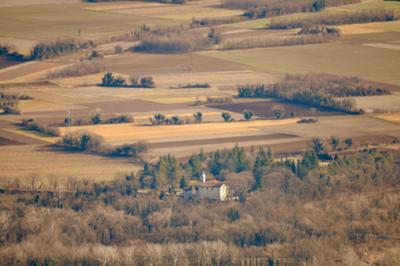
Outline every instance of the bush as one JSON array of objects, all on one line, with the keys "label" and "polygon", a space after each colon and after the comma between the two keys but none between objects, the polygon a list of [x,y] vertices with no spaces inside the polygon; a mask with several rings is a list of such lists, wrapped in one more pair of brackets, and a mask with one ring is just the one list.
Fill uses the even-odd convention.
[{"label": "bush", "polygon": [[122,77],[115,77],[112,72],[109,72],[105,73],[102,79],[102,82],[98,85],[102,86],[111,87],[117,87],[138,88],[154,88],[155,84],[152,77],[144,77],[140,78],[140,80],[137,78],[131,78],[130,80],[131,84],[127,84],[126,80]]},{"label": "bush", "polygon": [[115,157],[129,157],[138,158],[140,154],[147,151],[147,144],[144,142],[139,142],[135,144],[129,144],[121,145],[111,149],[107,152],[107,155]]},{"label": "bush", "polygon": [[89,60],[99,59],[104,58],[104,55],[101,53],[95,50],[94,50],[92,51],[91,51],[88,57]]},{"label": "bush", "polygon": [[58,128],[42,124],[37,122],[33,119],[24,119],[21,124],[24,127],[29,130],[36,131],[45,135],[52,136],[60,136],[60,132]]},{"label": "bush", "polygon": [[207,83],[190,83],[183,85],[179,85],[179,88],[185,88],[183,89],[192,88],[210,88],[211,86]]},{"label": "bush", "polygon": [[51,72],[48,74],[48,78],[51,79],[59,78],[74,77],[82,76],[100,73],[100,72],[104,71],[105,67],[101,64],[97,62],[82,62],[84,63],[73,64],[75,65],[68,66],[59,70]]},{"label": "bush", "polygon": [[3,109],[3,114],[21,114],[21,110],[17,107],[8,105],[3,105],[5,106],[1,106],[0,109]]},{"label": "bush", "polygon": [[226,112],[222,112],[224,113],[221,113],[221,115],[224,121],[227,122],[233,121],[233,119],[230,113]]},{"label": "bush", "polygon": [[116,54],[120,54],[124,52],[123,46],[122,48],[120,45],[116,45],[114,48],[114,50]]}]

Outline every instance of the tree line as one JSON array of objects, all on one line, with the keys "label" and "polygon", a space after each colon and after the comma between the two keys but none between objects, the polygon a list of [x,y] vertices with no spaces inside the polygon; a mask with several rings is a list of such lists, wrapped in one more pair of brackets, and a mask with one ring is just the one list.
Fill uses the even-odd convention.
[{"label": "tree line", "polygon": [[108,73],[105,73],[99,86],[108,87],[117,87],[138,88],[154,88],[155,84],[152,77],[141,77],[143,78],[131,77],[130,80],[130,84],[122,77],[116,76],[115,77],[113,73],[110,72],[106,72]]},{"label": "tree line", "polygon": [[390,90],[379,87],[374,87],[370,84],[366,83],[355,77],[342,77],[320,74],[314,74],[312,75],[288,75],[281,81],[275,84],[269,85],[246,85],[238,87],[238,97],[245,98],[261,98],[265,97],[276,98],[298,103],[319,107],[328,108],[351,113],[358,113],[362,110],[357,110],[354,101],[347,99],[338,99],[338,97],[381,95],[390,94]]},{"label": "tree line", "polygon": [[344,24],[367,23],[374,22],[393,21],[398,20],[399,16],[398,12],[391,10],[363,10],[359,11],[333,12],[327,12],[315,14],[309,14],[303,17],[279,17],[273,18],[268,26],[271,29],[283,29],[302,28],[311,25],[340,25]]}]

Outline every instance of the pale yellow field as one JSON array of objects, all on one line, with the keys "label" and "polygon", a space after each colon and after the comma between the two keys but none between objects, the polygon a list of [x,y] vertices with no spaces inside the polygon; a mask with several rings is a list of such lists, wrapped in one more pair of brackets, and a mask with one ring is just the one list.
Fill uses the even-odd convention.
[{"label": "pale yellow field", "polygon": [[45,135],[41,135],[40,133],[33,131],[26,131],[21,129],[15,128],[7,128],[2,130],[12,133],[16,135],[20,135],[39,140],[45,142],[52,143],[56,143],[59,139],[60,141],[60,137],[50,137]]},{"label": "pale yellow field", "polygon": [[244,13],[240,10],[231,10],[215,7],[218,2],[214,0],[202,0],[198,1],[190,1],[183,5],[173,5],[154,3],[139,2],[127,3],[120,3],[98,4],[94,6],[85,6],[84,9],[95,11],[102,11],[127,15],[154,17],[179,21],[184,21],[188,22],[192,20],[192,18],[216,18],[223,17],[238,16]]},{"label": "pale yellow field", "polygon": [[399,123],[400,121],[400,113],[391,113],[387,114],[381,114],[373,115],[373,117],[374,117],[385,120],[386,121]]},{"label": "pale yellow field", "polygon": [[377,22],[373,23],[355,24],[336,26],[341,29],[341,30],[344,35],[359,34],[377,33],[381,32],[396,31],[400,31],[400,21],[392,21],[388,22]]},{"label": "pale yellow field", "polygon": [[81,108],[83,107],[75,106],[70,104],[45,100],[39,99],[33,99],[31,100],[26,100],[20,101],[18,106],[24,114],[25,113],[29,112],[50,111],[63,110],[70,109],[68,110]]},{"label": "pale yellow field", "polygon": [[[233,136],[244,135],[260,132],[261,133],[264,127],[271,126],[295,124],[298,119],[288,119],[284,120],[269,121],[263,120],[257,120],[246,122],[230,122],[208,123],[197,124],[161,126],[143,126],[131,124],[106,125],[88,126],[72,127],[68,130],[72,131],[81,129],[96,133],[104,137],[107,142],[114,143],[126,143],[138,141],[160,142],[165,141],[187,140],[194,139],[202,139]],[[62,134],[65,134],[66,128],[61,128]]]},{"label": "pale yellow field", "polygon": [[26,181],[32,176],[36,176],[43,178],[56,179],[61,182],[71,177],[80,179],[85,178],[91,180],[96,179],[96,181],[109,180],[114,179],[116,175],[121,175],[128,174],[132,171],[136,172],[140,168],[128,160],[120,159],[113,159],[86,154],[76,153],[69,153],[58,151],[53,151],[49,148],[37,145],[20,145],[18,146],[4,146],[0,147],[0,183],[9,178],[19,178],[22,182]]}]

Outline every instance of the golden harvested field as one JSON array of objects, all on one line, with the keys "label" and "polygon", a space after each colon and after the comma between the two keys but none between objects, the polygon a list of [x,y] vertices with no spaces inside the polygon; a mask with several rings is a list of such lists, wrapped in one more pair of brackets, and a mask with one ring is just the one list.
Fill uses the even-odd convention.
[{"label": "golden harvested field", "polygon": [[95,177],[98,180],[110,180],[114,179],[116,175],[128,174],[132,171],[138,170],[138,166],[127,160],[121,159],[113,159],[78,153],[69,153],[53,150],[49,147],[40,145],[18,145],[16,146],[0,146],[0,183],[8,178],[19,178],[22,182],[26,181],[32,176],[37,176],[43,178],[55,179],[62,181],[71,177],[80,179],[85,178],[90,179]]},{"label": "golden harvested field", "polygon": [[[246,122],[227,122],[180,125],[162,126],[143,126],[131,124],[106,125],[84,126],[70,128],[71,131],[81,129],[96,133],[104,137],[107,142],[114,143],[126,143],[138,141],[160,142],[173,141],[214,138],[218,137],[227,137],[248,135],[261,133],[263,127],[270,126],[293,124],[297,123],[297,119],[288,119],[286,120],[269,121],[263,120],[257,120]],[[61,131],[65,133],[66,128]]]}]

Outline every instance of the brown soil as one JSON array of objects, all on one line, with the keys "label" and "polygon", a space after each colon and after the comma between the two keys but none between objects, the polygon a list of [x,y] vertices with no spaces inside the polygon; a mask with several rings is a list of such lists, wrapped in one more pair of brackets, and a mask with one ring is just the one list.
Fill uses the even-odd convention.
[{"label": "brown soil", "polygon": [[292,104],[287,102],[274,100],[270,100],[268,101],[260,101],[250,102],[234,103],[224,104],[206,105],[209,107],[234,112],[241,113],[247,110],[253,112],[257,116],[267,118],[274,118],[274,108],[277,106],[283,107],[285,111],[285,117],[289,117],[292,112],[297,116],[321,116],[338,115],[342,113],[326,109],[317,108],[315,112],[309,106],[297,104]]},{"label": "brown soil", "polygon": [[0,146],[11,145],[19,145],[23,144],[23,143],[13,140],[6,138],[0,136]]}]

